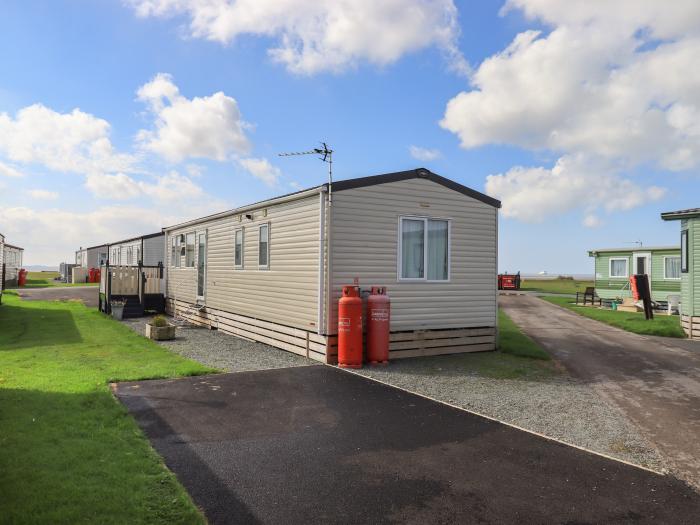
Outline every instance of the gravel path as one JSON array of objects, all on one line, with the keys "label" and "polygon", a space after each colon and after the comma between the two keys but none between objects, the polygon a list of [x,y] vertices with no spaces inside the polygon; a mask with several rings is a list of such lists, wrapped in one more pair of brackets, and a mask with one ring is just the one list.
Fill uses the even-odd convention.
[{"label": "gravel path", "polygon": [[[316,361],[257,342],[248,341],[244,339],[193,325],[187,324],[177,328],[175,340],[157,342],[178,354],[223,371],[230,372],[247,371],[321,364]],[[136,318],[121,321],[133,330],[143,335],[145,331],[145,326],[149,318]]]},{"label": "gravel path", "polygon": [[589,386],[572,378],[564,372],[556,372],[531,379],[495,379],[481,376],[468,370],[471,354],[399,360],[384,368],[364,368],[354,372],[395,386],[467,409],[568,443],[653,469],[665,472],[667,467],[658,453],[621,411],[604,400]]}]

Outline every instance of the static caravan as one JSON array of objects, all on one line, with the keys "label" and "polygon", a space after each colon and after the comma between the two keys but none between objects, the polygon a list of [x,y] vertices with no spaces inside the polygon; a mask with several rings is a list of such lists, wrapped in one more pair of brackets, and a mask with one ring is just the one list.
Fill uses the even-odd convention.
[{"label": "static caravan", "polygon": [[668,221],[673,220],[680,220],[680,268],[681,276],[680,285],[681,302],[680,306],[681,324],[686,334],[693,339],[700,339],[700,208],[661,213],[661,218]]},{"label": "static caravan", "polygon": [[596,295],[604,299],[626,298],[631,296],[629,276],[635,274],[645,274],[649,276],[652,300],[659,302],[667,302],[670,295],[680,295],[681,283],[681,257],[680,248],[676,246],[667,246],[663,247],[613,248],[598,249],[589,251],[588,255],[594,258],[595,282]]},{"label": "static caravan", "polygon": [[23,261],[23,248],[9,244],[3,241],[3,262],[5,266],[5,287],[16,287],[18,284],[18,279],[19,271],[22,267]]},{"label": "static caravan", "polygon": [[164,228],[168,253],[166,272],[166,305],[169,313],[209,327],[257,341],[329,363],[337,362],[337,305],[343,285],[358,283],[365,290],[372,285],[387,286],[391,302],[391,358],[491,350],[496,348],[497,312],[497,234],[499,201],[422,168],[325,184],[306,190]]},{"label": "static caravan", "polygon": [[101,245],[84,248],[81,247],[76,253],[75,262],[75,266],[87,269],[94,268],[98,268],[106,262],[108,257],[108,244]]},{"label": "static caravan", "polygon": [[140,264],[147,266],[157,266],[164,263],[164,235],[161,231],[147,235],[127,239],[108,245],[109,264],[113,266],[136,266]]}]

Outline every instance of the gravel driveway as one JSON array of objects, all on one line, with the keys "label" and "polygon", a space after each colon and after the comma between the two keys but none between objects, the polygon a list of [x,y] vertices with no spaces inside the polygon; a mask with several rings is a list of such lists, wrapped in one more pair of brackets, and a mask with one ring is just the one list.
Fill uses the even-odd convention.
[{"label": "gravel driveway", "polygon": [[508,315],[528,334],[559,360],[574,376],[605,396],[627,416],[660,451],[675,473],[700,488],[700,372],[700,346],[697,342],[638,335],[607,325],[531,296],[509,296],[500,298],[500,303]]},{"label": "gravel driveway", "polygon": [[[189,324],[177,327],[175,340],[157,342],[172,351],[183,356],[226,372],[236,372],[300,366],[307,366],[311,364],[321,364],[316,361],[260,343],[250,341],[220,332]],[[136,318],[121,321],[133,330],[143,335],[145,331],[145,326],[149,318]]]},{"label": "gravel driveway", "polygon": [[525,379],[495,379],[474,373],[472,361],[483,357],[477,354],[450,355],[392,361],[388,367],[364,368],[353,372],[435,399],[452,404],[567,443],[659,471],[666,471],[666,466],[657,452],[620,410],[609,403],[587,384],[559,371]]}]

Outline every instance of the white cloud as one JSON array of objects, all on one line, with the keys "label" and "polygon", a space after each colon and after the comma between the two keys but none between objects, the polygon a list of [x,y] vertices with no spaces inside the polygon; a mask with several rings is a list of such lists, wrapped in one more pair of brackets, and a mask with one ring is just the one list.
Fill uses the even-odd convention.
[{"label": "white cloud", "polygon": [[59,195],[58,193],[53,191],[40,189],[34,189],[32,190],[28,190],[27,192],[32,198],[40,200],[54,200],[58,199]]},{"label": "white cloud", "polygon": [[546,0],[518,0],[509,2],[509,9],[522,8],[528,16],[542,20],[554,26],[551,32],[527,31],[518,35],[505,50],[485,60],[472,76],[473,89],[461,93],[448,102],[442,126],[458,135],[463,146],[469,148],[492,143],[511,144],[533,149],[547,149],[559,152],[580,152],[632,163],[652,162],[669,170],[687,169],[700,163],[700,126],[697,119],[700,109],[700,71],[696,66],[700,48],[700,10],[697,2],[567,2],[563,4]]},{"label": "white cloud", "polygon": [[592,228],[596,228],[601,227],[604,223],[597,215],[591,214],[586,214],[582,222],[585,227]]},{"label": "white cloud", "polygon": [[12,161],[24,163],[38,163],[52,170],[66,172],[89,173],[107,171],[129,171],[134,161],[133,156],[117,153],[109,139],[110,126],[107,121],[76,109],[69,113],[59,113],[40,104],[35,104],[19,110],[14,118],[6,113],[0,113],[0,152]]},{"label": "white cloud", "polygon": [[164,0],[126,0],[135,10],[137,15],[162,17],[185,15],[190,19],[189,32],[191,36],[226,44],[243,35],[254,35],[276,39],[276,46],[267,51],[273,60],[283,64],[294,73],[311,74],[323,71],[341,71],[363,62],[379,65],[387,65],[400,59],[403,55],[434,46],[444,53],[452,69],[460,73],[468,72],[468,65],[456,46],[459,35],[458,11],[452,0]]},{"label": "white cloud", "polygon": [[180,94],[170,75],[159,73],[149,82],[140,88],[137,93],[138,99],[148,104],[150,110],[155,116],[155,130],[142,130],[137,134],[137,139],[144,149],[154,152],[173,162],[178,162],[190,157],[206,158],[224,161],[234,154],[247,154],[251,147],[244,131],[246,124],[242,119],[236,100],[220,91],[210,96],[188,99]]},{"label": "white cloud", "polygon": [[17,178],[24,177],[24,173],[21,172],[17,169],[11,165],[0,162],[0,176],[3,176]]},{"label": "white cloud", "polygon": [[140,182],[139,185],[143,193],[158,201],[165,203],[180,201],[195,201],[205,195],[203,189],[187,177],[173,171],[165,175],[157,177],[155,183]]},{"label": "white cloud", "polygon": [[418,160],[427,162],[435,160],[441,157],[441,152],[437,149],[431,149],[412,145],[409,147],[409,151],[412,157]]},{"label": "white cloud", "polygon": [[95,196],[102,199],[119,200],[127,200],[135,198],[141,195],[141,190],[137,182],[131,177],[123,173],[115,174],[95,174],[86,176],[85,187]]},{"label": "white cloud", "polygon": [[486,189],[487,193],[501,200],[503,216],[527,222],[536,223],[544,221],[550,215],[560,214],[576,209],[585,209],[588,215],[593,215],[593,210],[602,209],[607,212],[624,211],[658,200],[665,195],[666,189],[655,186],[644,188],[630,180],[619,176],[613,171],[600,164],[590,164],[584,156],[573,157],[565,156],[560,158],[552,169],[541,167],[515,167],[503,174],[489,175],[486,180]]},{"label": "white cloud", "polygon": [[239,160],[239,164],[252,175],[262,181],[267,185],[271,187],[277,186],[279,178],[282,175],[280,169],[272,165],[267,159],[261,158],[245,158]]},{"label": "white cloud", "polygon": [[146,196],[157,202],[192,201],[198,199],[204,195],[203,189],[187,177],[174,171],[164,175],[152,177],[153,181],[138,181],[132,177],[121,173],[110,175],[91,175],[86,178],[85,187],[99,198],[107,200],[128,200]]},{"label": "white cloud", "polygon": [[25,248],[25,264],[47,264],[56,265],[60,262],[72,262],[75,250],[82,246],[97,244],[146,232],[157,231],[167,220],[163,215],[154,210],[133,207],[113,206],[104,206],[87,212],[71,210],[52,209],[44,211],[35,210],[25,207],[0,207],[0,222],[3,226],[3,233],[9,238],[14,239]]},{"label": "white cloud", "polygon": [[579,194],[564,188],[566,195],[577,195],[570,205],[586,200],[591,187],[602,181],[620,180],[633,184],[619,175],[641,165],[676,171],[696,168],[700,163],[700,72],[696,60],[700,53],[700,2],[684,0],[675,2],[623,0],[615,2],[574,0],[565,2],[550,0],[510,0],[503,11],[522,10],[528,18],[548,26],[551,31],[526,31],[516,36],[507,48],[483,61],[471,78],[472,87],[449,100],[441,126],[458,136],[463,147],[472,148],[487,144],[509,144],[532,150],[554,152],[565,162],[572,157],[588,164],[603,165],[605,174],[590,172],[577,174],[581,179]]}]

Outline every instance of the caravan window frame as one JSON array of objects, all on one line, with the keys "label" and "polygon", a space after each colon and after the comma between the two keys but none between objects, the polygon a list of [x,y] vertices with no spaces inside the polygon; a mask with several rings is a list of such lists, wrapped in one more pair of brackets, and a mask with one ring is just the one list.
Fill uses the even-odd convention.
[{"label": "caravan window frame", "polygon": [[[270,250],[271,232],[270,223],[266,222],[259,225],[258,230],[258,270],[269,270],[270,266]],[[265,228],[267,232],[266,249],[266,263],[264,264],[261,263],[261,242],[262,232]]]},{"label": "caravan window frame", "polygon": [[[667,256],[663,256],[663,276],[664,280],[676,280],[676,281],[681,279],[682,267],[682,257],[679,255],[669,255]],[[666,264],[668,259],[678,259],[680,262],[681,271],[678,277],[669,277],[667,273],[667,268]]]},{"label": "caravan window frame", "polygon": [[[629,257],[609,257],[609,268],[608,275],[610,279],[625,279],[629,278],[629,270],[630,262]],[[613,275],[612,269],[612,265],[613,261],[625,261],[625,275]]]},{"label": "caravan window frame", "polygon": [[[241,227],[234,230],[234,269],[243,269],[245,260],[245,235],[244,228]],[[241,240],[240,241],[240,260],[237,261],[237,248],[238,242],[237,237],[240,231]],[[269,240],[269,234],[268,237]]]},{"label": "caravan window frame", "polygon": [[681,274],[689,272],[689,265],[688,236],[688,230],[686,229],[681,231]]},{"label": "caravan window frame", "polygon": [[[398,217],[397,238],[397,281],[404,282],[451,283],[451,260],[452,238],[452,218],[442,217],[403,215]],[[403,220],[423,221],[423,268],[422,277],[403,277]],[[429,279],[428,257],[429,253],[429,237],[428,239],[429,230],[428,226],[431,221],[436,222],[447,222],[447,272],[446,279]]]},{"label": "caravan window frame", "polygon": [[198,248],[197,244],[197,240],[196,233],[192,231],[185,234],[185,268],[195,268],[196,266],[195,259],[196,261],[196,253]]}]

